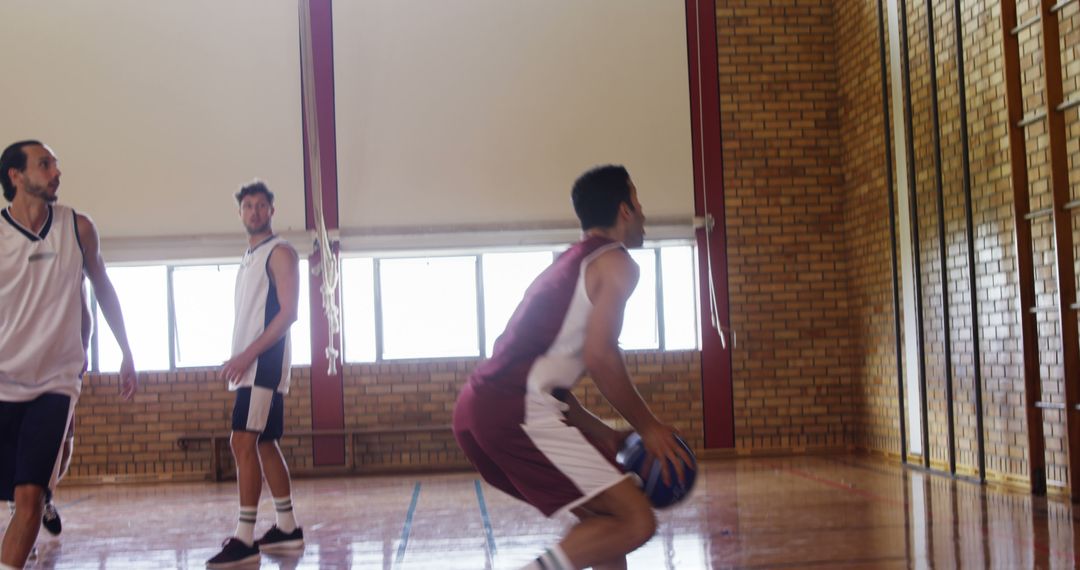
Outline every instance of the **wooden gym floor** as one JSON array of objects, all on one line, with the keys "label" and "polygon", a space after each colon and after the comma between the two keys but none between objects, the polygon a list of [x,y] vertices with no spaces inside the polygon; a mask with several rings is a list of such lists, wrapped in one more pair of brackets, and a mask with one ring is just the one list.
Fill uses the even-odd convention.
[{"label": "wooden gym floor", "polygon": [[[902,468],[898,464],[864,456],[840,455],[703,461],[694,493],[683,505],[659,513],[660,529],[653,539],[629,557],[629,569],[786,568],[1073,568],[1077,563],[1078,515],[1066,500],[1038,498]],[[262,569],[517,569],[559,537],[571,519],[545,519],[537,512],[478,481],[474,473],[456,473],[296,480],[293,500],[308,541],[304,553],[292,556],[263,555]],[[38,553],[27,568],[86,569],[200,569],[236,525],[236,489],[230,482],[143,485],[61,486],[56,497],[65,528],[60,538],[39,537]],[[256,535],[270,527],[273,505],[264,491]]]}]

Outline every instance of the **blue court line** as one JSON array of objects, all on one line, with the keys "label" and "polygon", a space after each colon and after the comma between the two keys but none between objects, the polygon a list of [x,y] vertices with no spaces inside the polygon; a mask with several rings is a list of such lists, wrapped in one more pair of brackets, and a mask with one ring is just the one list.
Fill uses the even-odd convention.
[{"label": "blue court line", "polygon": [[56,506],[59,508],[67,508],[78,504],[87,501],[95,496],[91,494],[86,496],[85,496],[75,500],[61,504],[57,503]]},{"label": "blue court line", "polygon": [[413,518],[420,493],[421,484],[419,481],[415,483],[412,498],[403,529],[399,546],[396,557],[395,563],[400,563],[403,561],[407,547]]},{"label": "blue court line", "polygon": [[483,493],[481,484],[479,480],[474,480],[476,493],[484,527],[489,555],[493,557],[496,553],[496,548],[492,528]]}]

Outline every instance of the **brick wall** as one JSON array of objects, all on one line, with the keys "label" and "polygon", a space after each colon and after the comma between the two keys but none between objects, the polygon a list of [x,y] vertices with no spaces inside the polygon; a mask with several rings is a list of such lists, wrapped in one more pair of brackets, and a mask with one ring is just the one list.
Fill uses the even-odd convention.
[{"label": "brick wall", "polygon": [[843,227],[845,196],[838,188],[843,180],[833,6],[831,0],[736,0],[717,4],[720,93],[731,317],[739,346],[732,352],[736,443],[739,448],[777,448],[808,445],[844,445],[851,441],[853,368],[857,357],[849,301]]},{"label": "brick wall", "polygon": [[836,7],[836,33],[839,86],[839,116],[842,133],[841,146],[845,177],[842,191],[845,197],[844,230],[848,268],[849,303],[856,346],[854,406],[857,412],[851,419],[854,426],[854,443],[864,447],[900,452],[900,437],[892,292],[890,227],[888,221],[887,173],[885,169],[885,118],[882,113],[878,49],[876,1],[867,0]]},{"label": "brick wall", "polygon": [[[114,375],[88,376],[76,413],[76,445],[69,476],[70,480],[134,480],[202,478],[211,472],[211,451],[207,443],[196,444],[183,451],[177,447],[177,436],[190,432],[227,432],[230,425],[232,396],[211,369],[192,369],[179,372],[143,374],[141,388],[132,402],[124,402],[117,396],[118,378]],[[344,398],[346,428],[377,428],[450,424],[456,394],[478,360],[455,360],[407,361],[345,367]],[[661,418],[676,425],[693,447],[702,445],[700,358],[698,352],[628,353],[628,367],[641,393]],[[448,430],[419,433],[381,435],[357,440],[357,461],[362,470],[459,468],[467,464]],[[310,372],[307,367],[293,369],[292,387],[286,401],[286,432],[311,430]],[[281,445],[293,471],[299,473],[315,473],[309,439],[285,436]],[[578,397],[603,418],[616,418],[588,378],[577,389]],[[222,455],[223,467],[231,470],[229,458]]]},{"label": "brick wall", "polygon": [[[1027,449],[1016,265],[999,2],[965,0],[962,6],[973,203],[987,466],[991,478],[1021,480],[1027,478]],[[893,333],[884,325],[892,316],[884,162],[875,0],[836,0],[842,132],[845,148],[846,235],[854,320],[866,323],[860,330],[862,366],[857,369],[857,444],[870,449],[898,454],[895,351]],[[954,15],[951,2],[934,2],[934,19],[940,112],[947,277],[951,317],[953,390],[958,471],[971,473],[977,469],[974,388],[974,369],[963,197]],[[908,2],[913,121],[923,297],[931,461],[942,468],[947,458],[944,332],[937,200],[932,131],[928,23],[925,2]],[[1044,398],[1059,401],[1063,399],[1056,316],[1048,312],[1038,317]],[[1050,204],[1045,126],[1037,125],[1027,130],[1032,209]],[[1033,224],[1036,290],[1040,305],[1055,303],[1051,224]],[[1040,47],[1037,28],[1021,35],[1021,61],[1025,84],[1025,107],[1031,110],[1043,104]],[[1049,479],[1052,485],[1066,482],[1062,417],[1057,411],[1044,414]],[[1066,93],[1077,92],[1076,42],[1065,40]],[[1062,36],[1076,39],[1079,21],[1075,7],[1063,13]],[[1076,146],[1077,123],[1075,114],[1069,117],[1074,181],[1080,154]],[[1035,0],[1021,0],[1017,5],[1021,22],[1035,15]]]}]

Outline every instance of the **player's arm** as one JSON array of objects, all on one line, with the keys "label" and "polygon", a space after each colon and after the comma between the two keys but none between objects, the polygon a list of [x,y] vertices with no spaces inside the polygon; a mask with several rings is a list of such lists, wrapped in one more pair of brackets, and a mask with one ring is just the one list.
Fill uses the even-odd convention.
[{"label": "player's arm", "polygon": [[553,395],[568,406],[565,416],[568,424],[573,426],[580,430],[588,439],[601,446],[603,451],[613,457],[631,430],[616,430],[583,406],[573,393],[567,390],[557,390]]},{"label": "player's arm", "polygon": [[[638,281],[639,269],[624,249],[616,249],[602,254],[587,267],[586,286],[593,308],[587,321],[583,354],[586,367],[600,391],[612,405],[638,432],[649,455],[658,459],[665,458],[673,463],[679,480],[683,480],[683,464],[691,464],[691,459],[674,438],[675,430],[659,421],[644,401],[630,379],[618,342],[622,328],[625,306]],[[665,461],[661,461],[663,481],[670,484],[670,477]]]},{"label": "player's arm", "polygon": [[275,287],[280,307],[279,311],[262,332],[248,347],[225,362],[222,368],[222,375],[231,382],[242,375],[261,354],[265,352],[285,335],[292,324],[297,318],[298,309],[299,275],[298,254],[291,246],[279,245],[270,254],[268,268]]},{"label": "player's arm", "polygon": [[121,350],[122,360],[120,369],[121,385],[121,393],[125,399],[130,399],[137,389],[138,380],[126,331],[120,303],[114,287],[108,276],[100,248],[99,236],[95,226],[89,218],[80,214],[76,214],[77,232],[83,252],[84,273],[93,286],[95,296],[103,314]]}]

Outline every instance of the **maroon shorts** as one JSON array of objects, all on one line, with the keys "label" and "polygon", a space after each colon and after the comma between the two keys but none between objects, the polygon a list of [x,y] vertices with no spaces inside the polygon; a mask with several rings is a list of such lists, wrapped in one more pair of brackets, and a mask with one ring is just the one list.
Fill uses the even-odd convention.
[{"label": "maroon shorts", "polygon": [[[574,427],[567,425],[555,398],[545,395],[518,398],[479,394],[467,383],[458,398],[454,414],[454,433],[460,447],[485,480],[497,488],[534,506],[548,516],[575,508],[618,483],[627,477],[612,465],[609,460]],[[524,421],[526,407],[529,411],[528,422]]]}]

